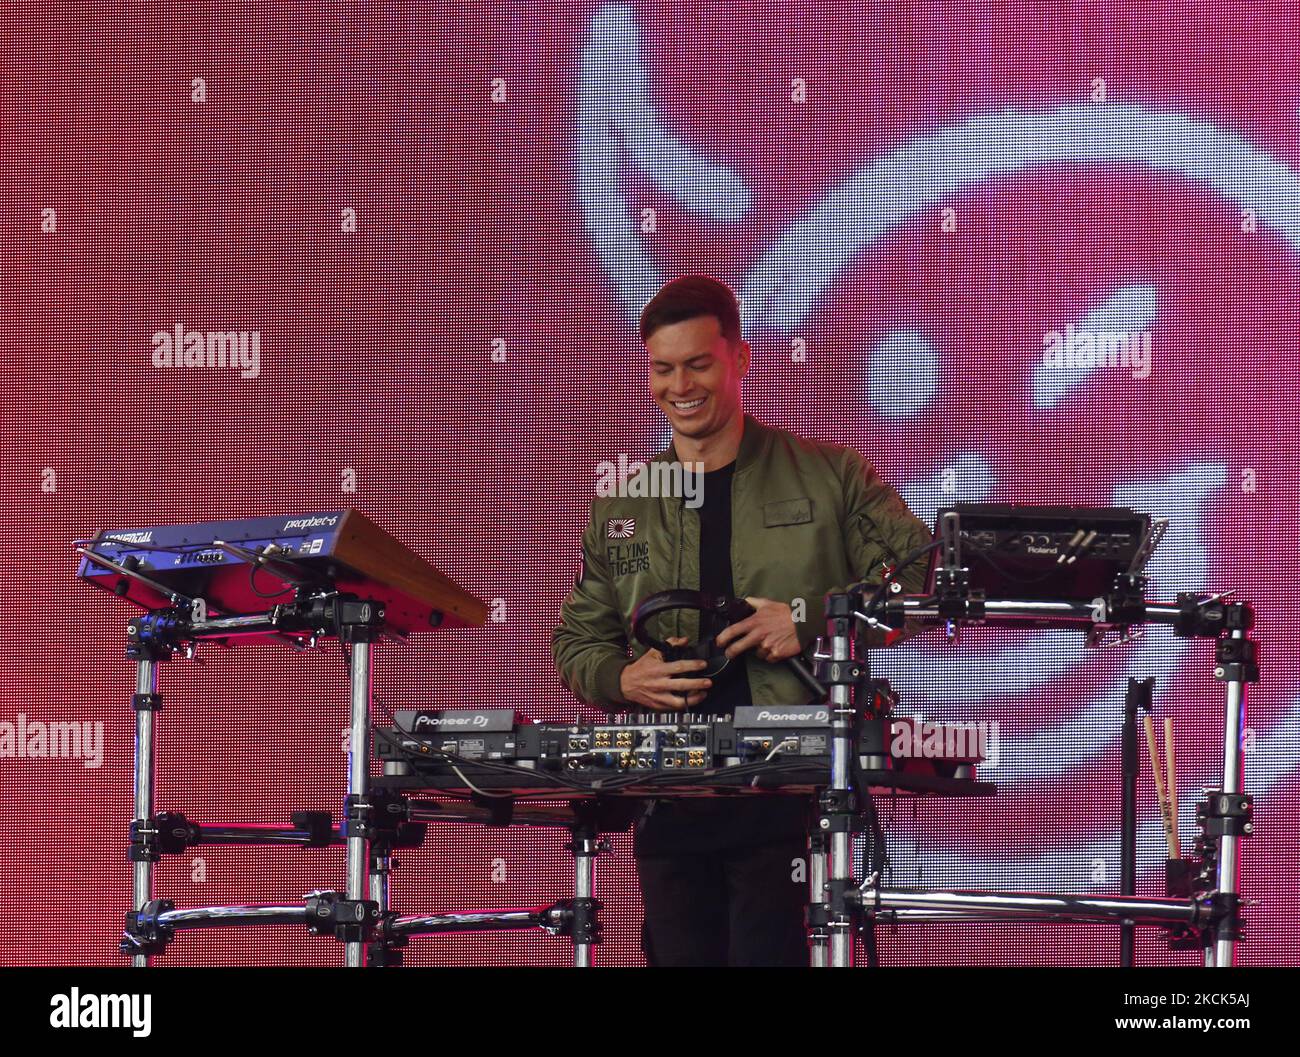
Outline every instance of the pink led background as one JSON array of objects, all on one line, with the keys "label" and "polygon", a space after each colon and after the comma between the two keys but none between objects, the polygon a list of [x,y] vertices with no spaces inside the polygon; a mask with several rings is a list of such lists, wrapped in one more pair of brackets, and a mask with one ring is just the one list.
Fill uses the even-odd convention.
[{"label": "pink led background", "polygon": [[[1296,338],[1300,315],[1300,45],[1289,4],[1223,13],[1197,4],[474,4],[329,6],[309,15],[266,3],[191,9],[130,5],[108,17],[36,4],[15,11],[0,42],[4,246],[0,346],[6,360],[3,530],[0,535],[2,719],[104,722],[105,762],[0,759],[0,908],[14,925],[0,944],[3,964],[113,964],[127,898],[133,672],[122,656],[127,609],[75,582],[70,540],[107,527],[358,507],[505,616],[480,630],[439,632],[378,654],[376,691],[386,707],[511,705],[540,720],[583,715],[550,666],[549,635],[573,575],[597,461],[662,448],[664,424],[648,398],[632,307],[664,277],[703,269],[737,286],[755,353],[746,406],[768,422],[859,447],[924,517],[950,499],[1135,505],[1174,521],[1155,568],[1153,594],[1234,588],[1256,604],[1264,681],[1249,694],[1247,788],[1256,794],[1256,832],[1244,849],[1245,893],[1265,903],[1250,913],[1242,963],[1297,964],[1297,628]],[[1155,674],[1159,714],[1178,718],[1184,846],[1201,786],[1217,778],[1222,700],[1206,643],[1183,647],[1159,631],[1126,648],[1085,653],[1075,639],[982,632],[955,648],[927,638],[881,661],[911,711],[929,718],[997,719],[1003,741],[996,802],[883,806],[897,882],[1112,892],[1118,889],[1118,724],[1125,677]],[[260,646],[163,666],[158,806],[204,821],[285,822],[296,808],[340,809],[347,688],[336,652],[298,657]],[[392,904],[401,912],[541,904],[568,894],[562,837],[438,825],[396,872]],[[164,863],[155,890],[182,906],[295,901],[311,888],[343,886],[342,852],[215,848]],[[1113,964],[1116,930],[929,926],[881,938],[886,963]],[[183,934],[163,958],[169,964],[337,964],[335,942],[281,928]],[[1041,370],[1044,334],[1087,323],[1150,333],[1151,376],[1110,368],[1067,379]],[[180,323],[196,329],[261,331],[261,374],[153,368],[151,335]],[[569,946],[542,934],[413,939],[411,964],[565,964]],[[606,932],[597,962],[637,965],[639,908],[628,839],[596,867]],[[1140,890],[1156,893],[1161,852],[1149,775],[1143,774]],[[1144,934],[1140,960],[1187,963]]]}]

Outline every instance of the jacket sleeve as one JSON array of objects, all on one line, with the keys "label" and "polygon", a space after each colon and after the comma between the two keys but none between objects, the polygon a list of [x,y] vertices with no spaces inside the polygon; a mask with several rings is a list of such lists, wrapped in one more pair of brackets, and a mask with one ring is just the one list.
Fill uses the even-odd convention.
[{"label": "jacket sleeve", "polygon": [[618,608],[598,529],[598,522],[593,512],[582,540],[582,570],[578,580],[561,608],[561,622],[552,635],[552,653],[560,679],[582,700],[612,712],[628,704],[620,689],[621,671],[631,662],[622,616]]},{"label": "jacket sleeve", "polygon": [[[845,457],[845,547],[853,568],[863,581],[878,585],[881,581],[883,564],[898,567],[902,561],[933,541],[932,533],[911,511],[895,490],[880,478],[871,464],[857,452],[847,449]],[[897,579],[907,594],[923,592],[931,559],[929,554],[922,554],[898,574]],[[889,636],[889,644],[912,637],[924,629],[923,625],[909,619],[899,635]],[[870,631],[866,640],[869,646],[885,644],[883,632]]]}]

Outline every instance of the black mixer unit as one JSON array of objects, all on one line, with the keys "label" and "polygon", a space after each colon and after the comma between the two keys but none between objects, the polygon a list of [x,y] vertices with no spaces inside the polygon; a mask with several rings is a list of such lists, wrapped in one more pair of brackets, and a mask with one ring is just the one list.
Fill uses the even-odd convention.
[{"label": "black mixer unit", "polygon": [[[830,707],[816,704],[785,706],[743,706],[733,716],[715,717],[678,713],[644,715],[594,724],[531,723],[512,709],[400,710],[395,714],[396,727],[376,739],[376,752],[381,761],[411,765],[423,774],[448,774],[467,763],[505,764],[535,772],[563,773],[582,780],[635,772],[661,775],[667,772],[699,773],[741,765],[795,758],[812,765],[828,763],[832,733]],[[971,777],[981,754],[956,748],[924,758],[899,755],[893,748],[898,725],[914,722],[881,715],[859,719],[854,754],[865,767],[878,770],[923,770],[948,776]],[[929,724],[940,731],[962,724]]]},{"label": "black mixer unit", "polygon": [[715,766],[715,757],[728,747],[718,739],[730,731],[706,719],[674,713],[640,722],[613,722],[588,726],[539,725],[538,767],[548,770],[562,769],[580,774],[635,771],[703,771]]}]

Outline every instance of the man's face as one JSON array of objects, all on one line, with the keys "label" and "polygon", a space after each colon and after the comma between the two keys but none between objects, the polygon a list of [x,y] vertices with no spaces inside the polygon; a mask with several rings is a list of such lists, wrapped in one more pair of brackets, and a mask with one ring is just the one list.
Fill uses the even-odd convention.
[{"label": "man's face", "polygon": [[711,435],[729,423],[741,406],[740,383],[749,366],[750,352],[747,342],[730,345],[722,335],[720,322],[715,316],[706,315],[659,327],[645,342],[650,361],[650,384],[655,400],[667,416],[675,434],[698,439]]}]

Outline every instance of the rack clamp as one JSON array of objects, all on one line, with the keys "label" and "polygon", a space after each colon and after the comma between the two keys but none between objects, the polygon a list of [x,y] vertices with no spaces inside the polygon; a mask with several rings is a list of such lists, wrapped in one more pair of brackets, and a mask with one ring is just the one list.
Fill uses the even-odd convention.
[{"label": "rack clamp", "polygon": [[1146,602],[1147,578],[1143,573],[1125,572],[1116,576],[1109,596],[1106,600],[1105,611],[1106,619],[1109,624],[1122,628],[1143,624],[1146,620]]},{"label": "rack clamp", "polygon": [[561,845],[562,849],[569,852],[576,857],[588,856],[594,859],[601,854],[612,853],[612,845],[608,838],[593,834],[589,836],[582,833],[577,833],[572,835],[570,840]]},{"label": "rack clamp", "polygon": [[1241,898],[1238,893],[1221,891],[1214,888],[1217,869],[1218,839],[1223,836],[1250,837],[1253,832],[1252,796],[1242,793],[1229,794],[1211,789],[1197,806],[1198,835],[1195,858],[1170,860],[1166,864],[1166,895],[1172,897],[1195,898],[1200,906],[1204,920],[1196,925],[1179,925],[1168,928],[1169,949],[1185,951],[1207,949],[1218,939],[1230,938],[1235,941],[1242,938]]},{"label": "rack clamp", "polygon": [[825,614],[827,622],[827,636],[832,637],[851,637],[856,613],[866,605],[862,588],[855,587],[847,591],[828,594],[825,599]]},{"label": "rack clamp", "polygon": [[146,819],[135,819],[130,824],[130,841],[127,858],[132,862],[158,862],[165,855],[183,854],[187,849],[200,843],[202,832],[201,826],[188,820],[183,814],[163,812]]},{"label": "rack clamp", "polygon": [[302,848],[321,848],[331,846],[334,842],[332,812],[305,810],[290,813],[291,826],[295,829],[305,831],[309,836]]},{"label": "rack clamp", "polygon": [[[863,911],[863,894],[851,878],[837,880],[828,878],[823,888],[824,902],[817,917],[824,918],[823,924],[829,925],[832,919],[853,919]],[[810,909],[809,918],[814,917]]]},{"label": "rack clamp", "polygon": [[169,660],[178,645],[189,637],[191,630],[190,615],[188,610],[178,607],[152,611],[136,615],[127,626],[127,638],[126,655],[129,660],[136,661],[144,660],[159,661]]},{"label": "rack clamp", "polygon": [[1212,839],[1228,835],[1244,838],[1253,835],[1253,796],[1243,793],[1226,793],[1213,789],[1197,807],[1197,819],[1206,837]]},{"label": "rack clamp", "polygon": [[[1213,946],[1215,935],[1215,923],[1221,920],[1227,920],[1227,910],[1217,898],[1219,894],[1207,888],[1196,888],[1188,898],[1196,898],[1202,907],[1206,920],[1199,924],[1182,923],[1166,926],[1167,948],[1172,951],[1202,951]],[[1231,917],[1231,929],[1235,938],[1239,938],[1239,916],[1234,908]],[[1203,881],[1199,875],[1192,880],[1198,885]],[[1212,875],[1208,883],[1213,884]]]},{"label": "rack clamp", "polygon": [[1196,924],[1183,923],[1167,927],[1168,949],[1176,951],[1189,951],[1204,950],[1213,946],[1217,939],[1230,938],[1235,941],[1243,939],[1241,909],[1244,901],[1238,893],[1211,890],[1198,892],[1193,897],[1198,905],[1201,917]]},{"label": "rack clamp", "polygon": [[1235,681],[1251,683],[1259,682],[1260,677],[1257,659],[1257,643],[1249,638],[1219,638],[1216,644],[1214,677],[1220,681]]},{"label": "rack clamp", "polygon": [[1239,940],[1243,939],[1241,911],[1243,900],[1239,893],[1214,890],[1201,897],[1202,905],[1207,908],[1212,927],[1207,927],[1204,931],[1204,945],[1208,946],[1213,938]]},{"label": "rack clamp", "polygon": [[856,833],[862,831],[862,821],[859,813],[857,795],[855,789],[836,789],[828,787],[822,790],[818,797],[819,816],[818,825],[822,835],[839,832]]},{"label": "rack clamp", "polygon": [[385,609],[376,601],[359,599],[355,595],[326,593],[311,596],[295,604],[298,618],[312,628],[324,633],[335,631],[341,641],[348,643],[373,642],[378,638],[385,622]]},{"label": "rack clamp", "polygon": [[404,963],[404,950],[408,943],[408,936],[393,934],[390,925],[398,916],[397,912],[390,910],[382,914],[370,941],[366,945],[365,965],[380,968],[388,967],[392,968],[401,967]]},{"label": "rack clamp", "polygon": [[1145,595],[1147,586],[1147,578],[1140,572],[1127,571],[1116,575],[1108,594],[1093,600],[1092,624],[1085,632],[1085,643],[1090,648],[1102,646],[1108,631],[1114,630],[1119,636],[1117,642],[1130,641],[1142,633],[1133,631],[1133,627],[1143,625],[1147,619]]},{"label": "rack clamp", "polygon": [[986,613],[986,596],[984,590],[970,588],[969,569],[963,567],[956,569],[939,569],[935,572],[934,587],[938,615],[945,621],[978,624],[984,621]]},{"label": "rack clamp", "polygon": [[123,936],[119,944],[119,952],[125,955],[155,955],[163,953],[167,945],[174,937],[174,929],[161,923],[160,916],[175,909],[175,902],[165,899],[156,899],[146,902],[140,911],[128,911],[125,915],[125,927]]},{"label": "rack clamp", "polygon": [[409,803],[399,792],[383,789],[372,789],[363,795],[349,794],[345,799],[345,819],[341,828],[343,837],[360,836],[370,841],[372,854],[385,855],[398,848],[417,848],[423,845],[427,828],[425,823],[408,821]]},{"label": "rack clamp", "polygon": [[333,935],[338,941],[346,943],[357,942],[369,944],[374,931],[380,920],[379,904],[372,900],[349,900],[332,891],[317,891],[310,894],[305,900],[308,922],[308,931],[314,935]]},{"label": "rack clamp", "polygon": [[546,913],[546,918],[555,923],[544,927],[554,935],[568,937],[575,944],[600,944],[603,927],[598,919],[598,912],[605,905],[601,900],[589,897],[577,897],[557,901]]},{"label": "rack clamp", "polygon": [[1253,611],[1249,603],[1224,601],[1222,596],[1209,596],[1198,593],[1179,592],[1176,596],[1179,613],[1173,625],[1175,636],[1181,638],[1217,638],[1227,632],[1237,631],[1248,632],[1253,625]]},{"label": "rack clamp", "polygon": [[384,609],[372,601],[341,604],[340,627],[340,640],[350,644],[361,642],[366,643],[375,642],[380,638],[384,621]]},{"label": "rack clamp", "polygon": [[846,685],[858,689],[870,678],[868,667],[865,662],[858,660],[841,660],[817,659],[814,665],[814,677],[825,686]]}]

